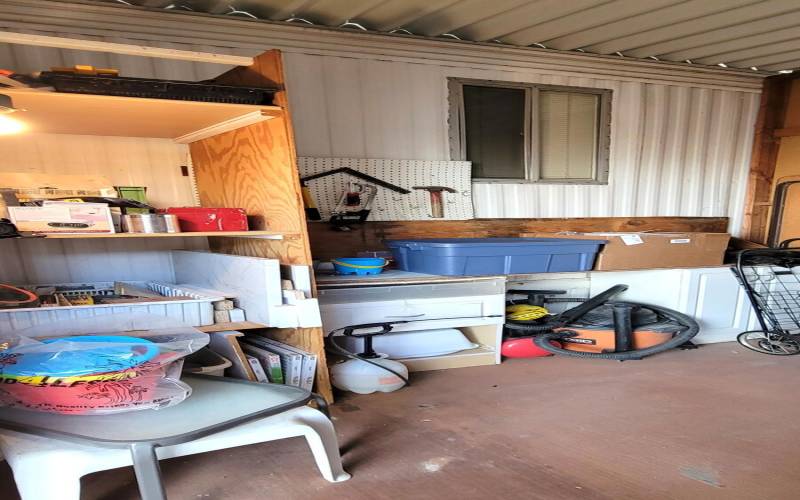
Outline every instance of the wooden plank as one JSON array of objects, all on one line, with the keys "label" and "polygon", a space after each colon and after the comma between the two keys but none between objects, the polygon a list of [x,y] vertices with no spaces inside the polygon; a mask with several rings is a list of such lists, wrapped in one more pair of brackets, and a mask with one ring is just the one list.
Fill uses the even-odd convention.
[{"label": "wooden plank", "polygon": [[593,218],[506,219],[479,219],[459,221],[419,221],[367,222],[348,232],[336,231],[327,223],[308,223],[312,252],[316,259],[327,260],[338,257],[353,256],[360,251],[377,251],[386,250],[382,240],[393,239],[516,237],[523,233],[571,231],[580,232],[615,232],[638,231],[679,232],[727,232],[728,219],[724,217],[645,217],[637,218],[617,217]]},{"label": "wooden plank", "polygon": [[240,322],[219,323],[211,325],[195,327],[198,330],[208,333],[227,331],[233,331],[254,329],[267,328],[267,326],[259,323],[248,321]]},{"label": "wooden plank", "polygon": [[782,128],[774,130],[774,137],[789,137],[800,136],[800,127],[789,127],[787,128]]},{"label": "wooden plank", "polygon": [[220,64],[241,66],[248,66],[253,63],[253,58],[242,56],[183,50],[163,48],[139,45],[104,42],[94,40],[78,39],[20,33],[4,31],[0,31],[0,43],[20,44],[33,46],[50,47],[86,51],[104,52],[136,56]]},{"label": "wooden plank", "polygon": [[772,195],[774,175],[780,144],[775,135],[776,130],[784,127],[787,107],[791,90],[792,81],[798,77],[794,75],[778,75],[764,80],[760,106],[756,124],[748,180],[748,189],[746,197],[741,234],[742,238],[750,241],[766,244],[769,221],[770,203]]},{"label": "wooden plank", "polygon": [[23,89],[0,89],[0,93],[11,97],[15,107],[24,110],[14,116],[25,124],[30,132],[41,133],[158,138],[186,138],[193,139],[207,135],[209,130],[224,130],[257,120],[268,120],[283,113],[282,109],[276,106],[269,106],[193,101],[189,101],[52,92]]},{"label": "wooden plank", "polygon": [[244,354],[238,341],[237,337],[243,337],[242,333],[235,331],[225,331],[221,332],[214,332],[209,334],[210,338],[209,348],[231,361],[232,365],[227,371],[232,375],[238,378],[255,382],[256,378]]},{"label": "wooden plank", "polygon": [[480,347],[447,355],[429,357],[398,359],[401,362],[408,368],[409,372],[416,372],[478,366],[492,365],[497,363],[496,358],[496,352],[490,348],[485,346]]},{"label": "wooden plank", "polygon": [[[257,219],[256,229],[266,229],[294,234],[279,241],[258,240],[239,238],[210,238],[210,248],[218,252],[278,259],[283,264],[311,265],[312,261],[297,168],[294,138],[287,95],[285,90],[276,93],[274,102],[284,110],[283,116],[191,143],[190,147],[201,203],[206,206],[240,206]],[[225,84],[260,86],[285,89],[285,81],[280,51],[272,50],[257,56],[252,66],[235,68],[219,77],[216,81]],[[319,355],[315,390],[332,403],[333,397],[325,356],[322,328],[273,329],[274,338]]]}]

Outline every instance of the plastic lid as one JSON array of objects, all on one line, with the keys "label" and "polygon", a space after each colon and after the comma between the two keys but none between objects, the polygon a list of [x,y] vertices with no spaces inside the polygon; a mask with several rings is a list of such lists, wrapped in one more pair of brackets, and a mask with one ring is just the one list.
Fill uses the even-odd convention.
[{"label": "plastic lid", "polygon": [[429,239],[405,240],[386,240],[387,246],[421,245],[426,246],[472,246],[495,245],[515,246],[538,245],[561,245],[565,244],[576,245],[594,245],[607,243],[607,240],[599,238],[595,239],[553,238],[532,238],[451,238]]},{"label": "plastic lid", "polygon": [[[161,352],[158,345],[146,339],[127,336],[77,336],[71,337],[45,340],[38,344],[26,344],[10,350],[0,356],[0,374],[15,376],[45,376],[64,377],[113,372],[132,368],[152,359]],[[83,343],[99,343],[97,347],[89,347],[70,345]]]}]

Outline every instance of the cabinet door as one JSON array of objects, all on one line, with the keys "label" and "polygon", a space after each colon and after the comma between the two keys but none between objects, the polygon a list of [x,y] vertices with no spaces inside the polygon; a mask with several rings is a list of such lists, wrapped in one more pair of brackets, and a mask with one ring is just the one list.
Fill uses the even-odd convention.
[{"label": "cabinet door", "polygon": [[415,299],[387,301],[364,302],[348,304],[342,303],[320,305],[323,325],[326,333],[347,326],[366,323],[414,321],[437,320],[447,318],[458,318],[462,320],[472,318],[480,318],[492,315],[503,316],[503,295],[494,296],[462,297],[445,297],[437,299]]},{"label": "cabinet door", "polygon": [[738,334],[747,330],[756,329],[756,321],[749,300],[728,266],[719,268],[706,268],[685,270],[686,276],[682,297],[682,306],[680,310],[696,318],[701,327],[700,332],[695,339],[695,343],[709,343],[735,341]]}]

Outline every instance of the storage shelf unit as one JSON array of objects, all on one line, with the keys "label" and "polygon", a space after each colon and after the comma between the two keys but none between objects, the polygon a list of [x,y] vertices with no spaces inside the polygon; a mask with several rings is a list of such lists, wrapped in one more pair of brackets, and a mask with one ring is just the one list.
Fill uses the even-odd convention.
[{"label": "storage shelf unit", "polygon": [[280,240],[287,236],[297,236],[296,234],[292,235],[271,231],[224,231],[220,232],[192,232],[170,233],[84,233],[58,234],[52,234],[32,236],[23,236],[23,238],[67,239],[89,239],[108,238],[112,239],[129,238],[163,238],[196,237],[245,237],[269,239]]},{"label": "storage shelf unit", "polygon": [[81,94],[25,89],[11,89],[1,88],[0,93],[11,97],[16,108],[22,110],[17,117],[26,124],[29,132],[38,133],[158,138],[168,138],[184,144],[283,115],[279,106],[268,106],[222,103]]},{"label": "storage shelf unit", "polygon": [[[67,134],[78,148],[86,136],[155,139],[166,139],[188,146],[200,206],[242,208],[255,219],[253,231],[218,233],[134,234],[60,234],[37,238],[12,239],[36,247],[36,241],[52,239],[66,240],[60,248],[78,251],[90,249],[90,240],[98,241],[121,239],[162,239],[166,247],[168,241],[181,242],[180,238],[207,237],[211,252],[278,260],[283,265],[310,266],[312,262],[294,148],[294,144],[280,51],[270,50],[254,58],[251,66],[235,67],[214,80],[218,84],[278,89],[274,96],[275,106],[248,105],[62,93],[25,89],[0,89],[0,93],[11,97],[16,108],[24,110],[14,114],[29,127],[26,133],[43,134]],[[296,327],[292,328],[269,328],[268,335],[278,340],[318,355],[315,391],[331,403],[333,399],[326,361],[321,327]],[[263,323],[247,322],[210,325],[201,329],[208,332],[268,327]],[[162,196],[161,205],[177,202]],[[51,159],[56,168],[60,164],[56,154]],[[23,134],[17,140],[32,140]],[[64,256],[53,255],[56,261]],[[60,246],[52,244],[53,252]],[[129,168],[137,168],[134,161]]]}]

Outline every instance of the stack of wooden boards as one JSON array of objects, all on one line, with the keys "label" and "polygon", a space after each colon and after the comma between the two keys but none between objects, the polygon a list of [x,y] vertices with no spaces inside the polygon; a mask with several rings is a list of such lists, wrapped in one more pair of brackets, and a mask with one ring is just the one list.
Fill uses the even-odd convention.
[{"label": "stack of wooden boards", "polygon": [[309,390],[313,387],[318,360],[317,355],[302,350],[290,345],[271,339],[260,333],[244,333],[236,331],[210,333],[210,348],[231,361],[232,365],[226,372],[226,376],[264,383],[286,384]]}]

